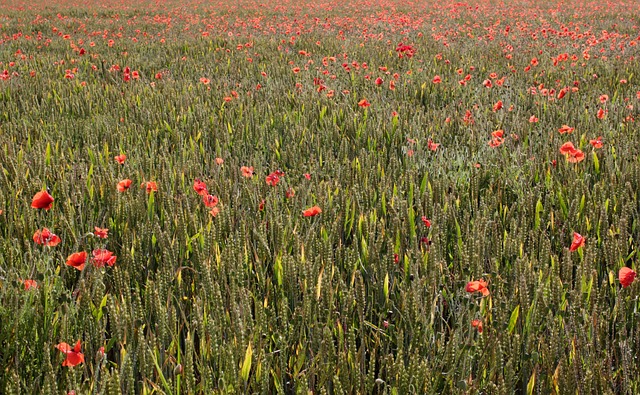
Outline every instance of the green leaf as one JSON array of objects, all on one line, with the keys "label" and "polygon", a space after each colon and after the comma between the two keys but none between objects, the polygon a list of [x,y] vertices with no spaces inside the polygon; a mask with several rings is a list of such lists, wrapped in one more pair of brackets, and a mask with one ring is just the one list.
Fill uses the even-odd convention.
[{"label": "green leaf", "polygon": [[244,360],[241,369],[241,376],[242,380],[246,383],[248,382],[250,372],[252,363],[252,354],[253,354],[251,341],[249,343],[246,350]]},{"label": "green leaf", "polygon": [[592,158],[594,166],[595,173],[598,174],[600,173],[600,166],[598,157],[595,151],[593,152],[592,153]]},{"label": "green leaf", "polygon": [[509,324],[507,330],[509,334],[513,334],[519,315],[520,305],[517,305],[512,312],[510,317]]},{"label": "green leaf", "polygon": [[535,217],[534,229],[536,229],[537,230],[540,226],[541,219],[541,215],[544,209],[541,200],[539,199],[536,204]]},{"label": "green leaf", "polygon": [[536,376],[535,369],[529,380],[527,387],[527,395],[532,395],[535,387],[535,374]]},{"label": "green leaf", "polygon": [[389,297],[389,275],[387,272],[384,279],[383,293],[384,292],[385,299],[388,303]]}]

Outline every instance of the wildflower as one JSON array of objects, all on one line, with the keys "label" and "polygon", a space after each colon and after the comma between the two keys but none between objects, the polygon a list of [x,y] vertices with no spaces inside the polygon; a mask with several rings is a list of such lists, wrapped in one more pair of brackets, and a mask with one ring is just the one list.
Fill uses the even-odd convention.
[{"label": "wildflower", "polygon": [[306,209],[303,213],[304,217],[313,217],[323,212],[319,206],[313,206],[313,207]]},{"label": "wildflower", "polygon": [[93,265],[98,268],[103,267],[106,265],[111,266],[115,264],[117,257],[112,254],[114,253],[106,249],[96,249],[91,252],[93,256],[92,261]]},{"label": "wildflower", "polygon": [[432,151],[436,151],[440,145],[440,143],[436,143],[429,139],[428,141],[427,148]]},{"label": "wildflower", "polygon": [[358,102],[358,106],[365,108],[370,106],[372,104],[365,99],[363,99]]},{"label": "wildflower", "polygon": [[198,195],[203,195],[203,196],[207,194],[207,187],[205,183],[198,179],[195,179],[194,182],[193,186],[194,192],[195,190]]},{"label": "wildflower", "polygon": [[117,189],[119,192],[123,192],[130,188],[132,182],[130,179],[126,179],[121,181],[117,184]]},{"label": "wildflower", "polygon": [[384,80],[382,78],[378,77],[377,79],[376,77],[375,84],[378,86],[382,85],[384,82]]},{"label": "wildflower", "polygon": [[66,355],[66,359],[63,361],[62,366],[66,366],[73,367],[79,364],[84,363],[84,354],[81,353],[81,342],[79,339],[73,348],[67,343],[61,343],[55,346],[55,347]]},{"label": "wildflower", "polygon": [[252,167],[242,166],[241,168],[242,176],[246,178],[250,178],[252,177],[254,172],[254,168]]},{"label": "wildflower", "polygon": [[560,90],[557,96],[557,99],[561,99],[565,96],[568,91],[568,88],[564,88]]},{"label": "wildflower", "polygon": [[267,202],[263,199],[262,199],[259,204],[258,209],[259,211],[263,211],[266,203]]},{"label": "wildflower", "polygon": [[150,181],[149,182],[143,183],[141,184],[141,188],[145,188],[146,189],[146,193],[149,194],[153,191],[153,192],[157,192],[158,190],[158,188],[156,182]]},{"label": "wildflower", "polygon": [[606,117],[607,113],[607,111],[606,111],[601,108],[598,110],[596,115],[598,119],[604,119]]},{"label": "wildflower", "polygon": [[499,100],[499,101],[495,103],[493,107],[493,111],[495,112],[503,108],[503,104],[501,100]]},{"label": "wildflower", "polygon": [[220,166],[224,163],[224,162],[223,158],[218,157],[216,158],[215,159],[215,163]]},{"label": "wildflower", "polygon": [[589,141],[592,146],[596,149],[599,149],[603,147],[602,136],[599,136],[595,138],[597,139],[593,139]]},{"label": "wildflower", "polygon": [[482,321],[478,319],[474,319],[471,323],[471,326],[477,329],[478,333],[483,333],[483,325]]},{"label": "wildflower", "polygon": [[580,150],[575,148],[572,142],[566,142],[560,147],[560,151],[566,158],[568,162],[573,163],[578,163],[582,161],[585,157],[584,153]]},{"label": "wildflower", "polygon": [[575,151],[575,148],[572,142],[565,142],[560,148],[560,153],[565,155],[571,153],[569,152]]},{"label": "wildflower", "polygon": [[215,217],[219,214],[220,210],[220,208],[218,207],[213,207],[210,211],[209,213],[214,217]]},{"label": "wildflower", "polygon": [[492,132],[492,139],[489,143],[488,142],[489,146],[496,148],[495,147],[501,146],[504,141],[504,131],[502,130],[499,130]]},{"label": "wildflower", "polygon": [[52,206],[54,199],[47,191],[40,191],[34,195],[31,205],[32,208],[49,210]]},{"label": "wildflower", "polygon": [[600,95],[599,100],[601,104],[605,104],[609,99],[609,96],[605,94],[601,94],[603,95]]},{"label": "wildflower", "polygon": [[311,174],[309,173],[304,173],[303,176],[308,180],[312,179],[311,178]]},{"label": "wildflower", "polygon": [[114,160],[119,163],[117,164],[123,165],[125,162],[127,158],[128,157],[124,154],[121,154],[116,156],[115,155]]},{"label": "wildflower", "polygon": [[58,245],[61,241],[61,240],[58,236],[54,234],[47,228],[43,228],[42,230],[38,230],[34,233],[33,237],[33,241],[38,244],[46,246],[51,247]]},{"label": "wildflower", "polygon": [[471,293],[477,292],[481,292],[482,296],[488,296],[490,293],[487,287],[487,283],[484,280],[480,279],[482,280],[472,281],[468,282],[465,288],[466,292]]},{"label": "wildflower", "polygon": [[286,198],[291,198],[295,196],[295,192],[293,188],[289,187],[285,193]]},{"label": "wildflower", "polygon": [[539,120],[535,115],[531,115],[530,119],[529,117],[529,122],[532,123],[537,123]]},{"label": "wildflower", "polygon": [[100,238],[104,239],[108,238],[108,233],[109,229],[105,228],[100,228],[96,226],[94,228],[94,236]]},{"label": "wildflower", "polygon": [[266,183],[271,186],[275,186],[279,183],[280,179],[280,178],[284,176],[283,172],[279,170],[276,170],[276,171],[270,174],[266,177]]},{"label": "wildflower", "polygon": [[214,208],[219,202],[219,200],[217,196],[206,194],[207,195],[202,195],[205,206],[209,208]]},{"label": "wildflower", "polygon": [[84,251],[80,252],[78,252],[74,253],[67,257],[66,264],[67,265],[75,268],[80,271],[84,269],[87,258],[87,253]]},{"label": "wildflower", "polygon": [[569,163],[578,163],[584,160],[585,156],[583,152],[581,150],[577,149],[568,154],[566,158]]},{"label": "wildflower", "polygon": [[422,216],[421,219],[422,221],[425,226],[425,227],[429,228],[431,227],[431,223],[429,219],[428,220],[426,216]]},{"label": "wildflower", "polygon": [[574,130],[575,129],[566,125],[562,125],[562,127],[558,130],[560,134],[564,134],[566,133],[571,134]]},{"label": "wildflower", "polygon": [[631,269],[627,267],[622,267],[619,271],[619,280],[624,289],[625,288],[631,285],[635,278],[636,274],[636,272]]},{"label": "wildflower", "polygon": [[575,231],[573,234],[573,240],[570,247],[570,251],[573,252],[584,245],[585,241],[584,237]]},{"label": "wildflower", "polygon": [[432,82],[434,84],[440,84],[442,81],[441,77],[438,75],[437,75],[433,77]]},{"label": "wildflower", "polygon": [[200,82],[204,84],[204,85],[208,85],[210,82],[210,80],[204,77],[202,77],[201,79],[200,77]]},{"label": "wildflower", "polygon": [[24,279],[26,280],[22,280],[22,281],[24,285],[24,290],[27,291],[32,288],[37,288],[38,286],[36,280],[30,279]]}]

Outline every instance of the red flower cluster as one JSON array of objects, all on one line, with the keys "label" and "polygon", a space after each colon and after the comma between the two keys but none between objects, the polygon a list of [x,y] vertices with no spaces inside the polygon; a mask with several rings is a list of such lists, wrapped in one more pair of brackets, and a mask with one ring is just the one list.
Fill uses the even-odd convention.
[{"label": "red flower cluster", "polygon": [[266,177],[266,183],[271,186],[275,186],[279,183],[280,179],[280,178],[284,177],[285,173],[280,170],[275,170],[277,171],[273,172]]}]

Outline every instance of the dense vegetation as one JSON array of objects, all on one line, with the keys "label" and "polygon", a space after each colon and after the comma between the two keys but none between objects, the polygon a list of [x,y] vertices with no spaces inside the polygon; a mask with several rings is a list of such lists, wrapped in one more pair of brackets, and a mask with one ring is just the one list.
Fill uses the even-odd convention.
[{"label": "dense vegetation", "polygon": [[639,285],[632,270],[638,266],[640,163],[638,58],[640,5],[634,2],[517,1],[508,3],[388,2],[149,2],[3,3],[0,12],[0,150],[0,392],[5,394],[230,393],[403,393],[640,393]]}]

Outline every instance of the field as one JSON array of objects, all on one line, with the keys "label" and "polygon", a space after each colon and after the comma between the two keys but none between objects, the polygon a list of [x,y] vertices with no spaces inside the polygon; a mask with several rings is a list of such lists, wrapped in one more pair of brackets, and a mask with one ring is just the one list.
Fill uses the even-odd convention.
[{"label": "field", "polygon": [[566,394],[640,394],[640,285],[633,271],[640,266],[640,159],[640,2],[619,0],[601,1],[350,1],[79,1],[0,2],[0,394]]}]

